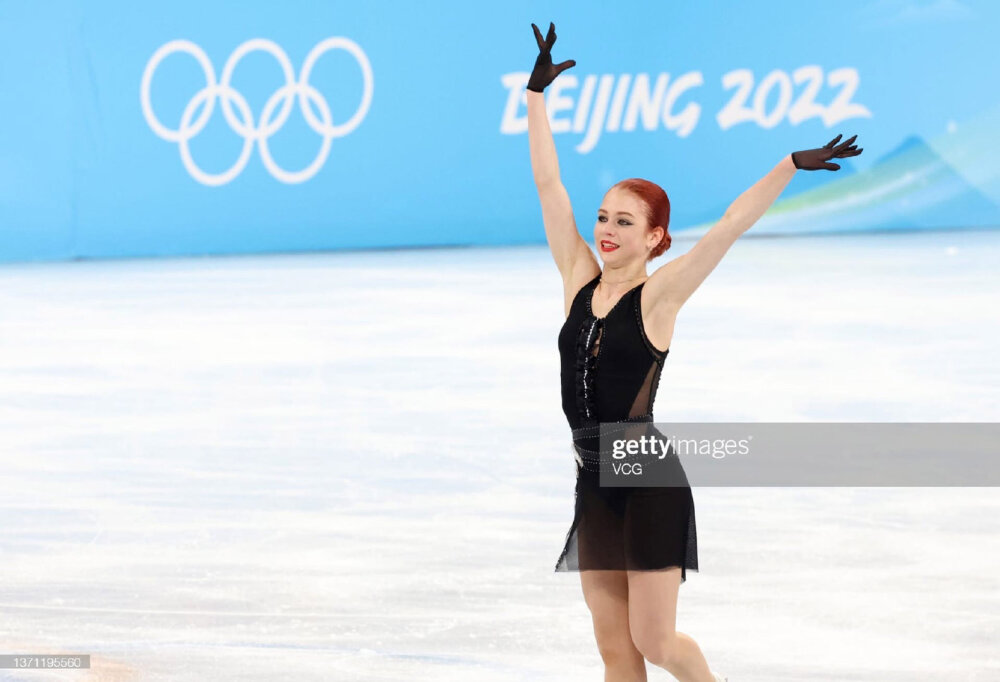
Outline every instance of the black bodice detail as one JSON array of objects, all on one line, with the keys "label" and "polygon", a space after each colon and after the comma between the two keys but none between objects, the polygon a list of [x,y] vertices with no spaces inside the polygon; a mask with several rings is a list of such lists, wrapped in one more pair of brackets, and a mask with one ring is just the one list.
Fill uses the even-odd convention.
[{"label": "black bodice detail", "polygon": [[571,430],[597,426],[602,423],[652,419],[653,403],[661,372],[668,350],[661,351],[653,347],[645,333],[641,313],[641,294],[644,282],[625,293],[603,318],[598,318],[591,309],[591,297],[600,279],[600,274],[581,288],[574,298],[569,314],[560,331],[558,340],[561,362],[562,406]]},{"label": "black bodice detail", "polygon": [[595,341],[602,332],[604,321],[590,315],[579,328],[576,345],[575,380],[576,408],[581,422],[589,424],[596,421],[596,405],[594,397],[594,384],[595,374],[599,353],[595,355],[593,351]]}]

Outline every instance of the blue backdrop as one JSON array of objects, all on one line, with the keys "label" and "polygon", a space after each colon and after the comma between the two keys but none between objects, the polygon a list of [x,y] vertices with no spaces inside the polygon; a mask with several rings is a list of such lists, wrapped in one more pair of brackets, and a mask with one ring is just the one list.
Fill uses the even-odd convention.
[{"label": "blue backdrop", "polygon": [[697,3],[510,2],[478,5],[465,2],[174,2],[155,5],[123,1],[26,3],[3,0],[0,14],[0,261],[306,250],[422,245],[545,243],[529,161],[524,86],[538,50],[529,23],[558,27],[553,59],[578,62],[546,91],[563,181],[570,192],[579,229],[589,240],[602,194],[618,179],[644,176],[666,188],[673,206],[671,230],[704,230],[742,192],[790,152],[858,133],[863,155],[841,161],[840,172],[800,172],[752,233],[1000,226],[1000,166],[995,157],[1000,110],[991,41],[1000,30],[1000,5],[985,0],[865,1],[815,4],[793,1]]}]

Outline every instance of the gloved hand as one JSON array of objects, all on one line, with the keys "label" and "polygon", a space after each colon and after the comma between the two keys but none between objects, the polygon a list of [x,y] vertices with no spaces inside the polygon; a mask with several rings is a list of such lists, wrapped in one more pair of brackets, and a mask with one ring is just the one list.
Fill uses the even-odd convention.
[{"label": "gloved hand", "polygon": [[792,152],[792,159],[796,168],[806,170],[817,170],[824,169],[837,171],[841,165],[827,162],[829,158],[840,158],[858,155],[864,150],[850,144],[856,139],[857,135],[834,147],[842,135],[839,135],[822,148]]},{"label": "gloved hand", "polygon": [[544,41],[538,28],[535,24],[531,23],[539,49],[539,53],[527,85],[527,89],[541,93],[560,73],[576,64],[575,60],[568,60],[556,65],[552,64],[550,51],[556,40],[554,25],[551,21],[547,35]]}]

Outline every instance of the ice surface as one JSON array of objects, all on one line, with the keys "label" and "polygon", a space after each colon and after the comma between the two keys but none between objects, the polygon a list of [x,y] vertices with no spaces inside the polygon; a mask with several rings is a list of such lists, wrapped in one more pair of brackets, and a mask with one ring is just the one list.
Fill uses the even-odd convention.
[{"label": "ice surface", "polygon": [[[556,336],[563,319],[561,280],[544,246],[4,265],[0,277],[0,653],[90,653],[92,674],[0,671],[3,680],[354,680],[597,681],[603,674],[577,575],[552,571],[572,516],[574,466],[560,400]],[[697,639],[712,666],[734,682],[1000,680],[1000,498],[988,488],[695,488],[701,569],[681,587],[677,628]],[[741,238],[680,313],[657,398],[656,418],[665,421],[997,421],[1000,231],[771,239]],[[682,236],[650,270],[693,245]],[[650,664],[649,680],[673,679]]]}]

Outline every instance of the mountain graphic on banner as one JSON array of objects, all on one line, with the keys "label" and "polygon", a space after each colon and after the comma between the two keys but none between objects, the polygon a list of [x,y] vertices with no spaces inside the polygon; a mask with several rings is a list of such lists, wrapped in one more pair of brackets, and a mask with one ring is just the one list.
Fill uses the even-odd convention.
[{"label": "mountain graphic on banner", "polygon": [[[1000,226],[1000,206],[968,178],[967,174],[950,163],[921,137],[910,135],[866,169],[839,176],[847,167],[842,164],[841,171],[825,173],[829,179],[790,196],[783,195],[749,231],[756,234],[811,233],[935,229]],[[691,235],[701,234],[711,228],[717,217],[709,222],[678,230]],[[978,155],[963,156],[971,164],[982,162]],[[951,146],[960,144],[955,133],[949,133]],[[820,171],[796,173],[800,175],[821,175]],[[721,216],[725,208],[714,215]],[[985,148],[980,154],[990,153]]]}]

